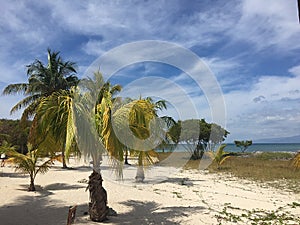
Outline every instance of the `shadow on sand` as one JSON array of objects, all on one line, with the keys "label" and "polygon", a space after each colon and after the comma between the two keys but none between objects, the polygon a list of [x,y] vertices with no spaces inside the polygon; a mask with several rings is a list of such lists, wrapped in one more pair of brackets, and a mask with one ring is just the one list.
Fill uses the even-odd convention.
[{"label": "shadow on sand", "polygon": [[[69,206],[64,205],[61,201],[51,200],[46,196],[32,196],[31,193],[27,195],[19,198],[13,203],[0,207],[0,212],[1,224],[10,225],[15,225],[19,224],[26,225],[64,225],[67,223],[67,219]],[[78,205],[77,210],[78,215],[83,215],[85,209],[87,209],[87,205]]]},{"label": "shadow on sand", "polygon": [[[206,209],[206,208],[200,206],[196,207],[185,207],[181,206],[177,207],[161,207],[157,203],[153,202],[135,201],[133,200],[129,201],[120,203],[131,208],[131,211],[126,213],[121,213],[116,216],[110,216],[108,220],[102,223],[108,223],[118,225],[152,225],[156,224],[173,225],[178,225],[184,223],[178,218],[188,217],[190,213],[198,213]],[[78,218],[80,224],[98,224],[90,221],[85,218],[80,218],[80,214]]]},{"label": "shadow on sand", "polygon": [[[64,183],[55,183],[53,184],[47,185],[43,187],[39,185],[35,185],[36,190],[35,192],[40,194],[40,196],[36,196],[36,198],[49,196],[50,195],[55,194],[51,191],[65,190],[80,189],[80,188],[85,189],[86,187],[86,185],[71,185]],[[17,188],[17,190],[24,191],[28,192],[28,189],[29,185],[25,185],[24,183],[24,185],[20,185],[21,188]]]}]

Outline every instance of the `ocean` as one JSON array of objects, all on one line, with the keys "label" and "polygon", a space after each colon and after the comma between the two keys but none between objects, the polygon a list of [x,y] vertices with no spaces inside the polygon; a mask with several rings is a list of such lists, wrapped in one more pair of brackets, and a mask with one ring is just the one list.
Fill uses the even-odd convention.
[{"label": "ocean", "polygon": [[[252,145],[247,148],[246,152],[254,152],[258,151],[263,152],[296,152],[300,151],[300,143],[253,143]],[[228,143],[224,150],[227,152],[240,152],[241,150],[233,144],[230,143],[229,145]],[[186,150],[183,144],[179,144],[175,150],[173,151],[180,152],[186,151]],[[164,151],[167,152],[171,151],[170,150],[170,148],[166,148]],[[163,150],[161,149],[157,149],[158,152],[162,152]]]},{"label": "ocean", "polygon": [[[300,151],[300,143],[256,143],[258,144],[254,143],[252,145],[247,148],[246,152],[254,152],[258,151],[265,152],[296,152]],[[237,147],[233,144],[227,144],[226,148],[225,146],[225,151],[230,152],[235,152],[240,151],[240,148]]]}]

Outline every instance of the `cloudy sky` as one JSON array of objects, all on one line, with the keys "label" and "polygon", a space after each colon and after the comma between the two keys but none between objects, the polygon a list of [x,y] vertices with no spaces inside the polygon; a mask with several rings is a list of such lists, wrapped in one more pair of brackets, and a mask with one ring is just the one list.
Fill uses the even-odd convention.
[{"label": "cloudy sky", "polygon": [[[146,40],[162,41],[175,44],[196,54],[209,69],[221,91],[220,99],[224,102],[226,117],[224,125],[231,133],[227,140],[229,143],[235,139],[255,139],[300,135],[300,25],[298,21],[296,0],[208,0],[130,1],[75,1],[45,0],[13,1],[2,1],[0,12],[0,90],[12,83],[27,82],[26,66],[38,58],[46,63],[46,51],[48,47],[56,51],[60,51],[63,59],[76,62],[78,66],[78,76],[83,77],[87,68],[96,60],[108,51],[123,44]],[[113,75],[108,75],[113,83],[120,83],[125,88],[119,95],[132,97],[149,96],[168,99],[169,103],[169,111],[165,112],[179,119],[200,117],[210,121],[214,120],[213,111],[219,111],[216,107],[212,107],[211,99],[198,81],[180,68],[160,62],[146,61],[126,66]],[[24,96],[0,96],[0,118],[19,118],[21,112],[10,115],[10,108]],[[197,73],[202,80],[206,79],[203,74]],[[147,51],[147,48],[140,48],[139,52]],[[182,58],[181,62],[188,62],[187,58]],[[126,53],[119,56],[126,59]],[[177,53],[170,51],[171,56]]]}]

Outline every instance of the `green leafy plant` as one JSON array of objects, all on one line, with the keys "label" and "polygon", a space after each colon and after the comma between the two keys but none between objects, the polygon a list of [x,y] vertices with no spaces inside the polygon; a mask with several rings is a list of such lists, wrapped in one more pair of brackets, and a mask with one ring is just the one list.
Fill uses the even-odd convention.
[{"label": "green leafy plant", "polygon": [[293,168],[300,169],[300,152],[298,152],[294,157],[292,163],[292,165],[295,167]]},{"label": "green leafy plant", "polygon": [[234,143],[236,146],[237,147],[239,147],[243,153],[244,152],[246,151],[248,147],[252,145],[252,140],[247,140],[243,141],[245,140],[241,141],[235,140]]},{"label": "green leafy plant", "polygon": [[34,191],[36,190],[34,182],[37,175],[39,173],[43,174],[47,172],[50,168],[53,163],[53,159],[47,159],[45,160],[38,149],[32,150],[32,146],[28,146],[29,151],[26,155],[19,153],[12,147],[8,149],[6,149],[5,153],[9,156],[8,163],[12,163],[15,164],[17,170],[29,175],[30,177],[30,184],[28,190],[30,191]]},{"label": "green leafy plant", "polygon": [[279,224],[277,225],[290,224],[300,224],[300,217],[292,214],[288,209],[293,208],[299,207],[299,203],[294,203],[289,204],[284,207],[279,207],[278,209],[269,211],[265,210],[257,209],[250,210],[242,209],[234,207],[229,204],[225,205],[222,211],[215,215],[220,225],[223,222],[232,222],[236,223],[238,222],[242,224],[260,225]]},{"label": "green leafy plant", "polygon": [[213,161],[217,163],[217,167],[219,170],[222,164],[223,164],[225,160],[232,156],[237,155],[234,153],[228,153],[224,151],[224,149],[226,146],[226,144],[222,144],[221,147],[220,145],[216,152],[210,151],[209,150],[208,154],[213,160]]}]

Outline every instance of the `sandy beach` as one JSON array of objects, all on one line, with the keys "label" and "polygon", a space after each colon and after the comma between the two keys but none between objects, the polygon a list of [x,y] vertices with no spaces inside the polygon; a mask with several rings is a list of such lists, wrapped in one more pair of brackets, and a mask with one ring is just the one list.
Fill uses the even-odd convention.
[{"label": "sandy beach", "polygon": [[[171,167],[163,167],[155,166],[147,170],[145,183],[140,184],[134,182],[136,167],[127,165],[124,169],[124,181],[118,181],[108,166],[102,164],[103,184],[107,191],[109,207],[113,208],[119,215],[110,217],[104,224],[219,224],[217,217],[224,208],[230,206],[231,210],[241,213],[245,210],[260,209],[267,211],[275,210],[280,207],[295,216],[300,216],[299,208],[284,208],[289,204],[300,201],[300,195],[284,190],[263,186],[253,182],[242,180],[229,176],[208,173],[204,171],[175,169]],[[58,225],[66,223],[69,206],[78,205],[74,224],[98,224],[90,221],[87,213],[88,209],[89,193],[85,191],[87,185],[86,182],[91,172],[89,165],[83,161],[70,160],[70,165],[73,169],[65,170],[61,169],[61,165],[57,163],[51,168],[49,172],[43,175],[38,174],[36,181],[37,192],[27,192],[29,180],[27,176],[15,172],[13,167],[8,165],[0,168],[0,189],[1,193],[0,200],[0,223],[4,225]],[[231,222],[222,222],[222,224],[231,224]],[[244,222],[238,222],[233,224],[244,224]]]}]

